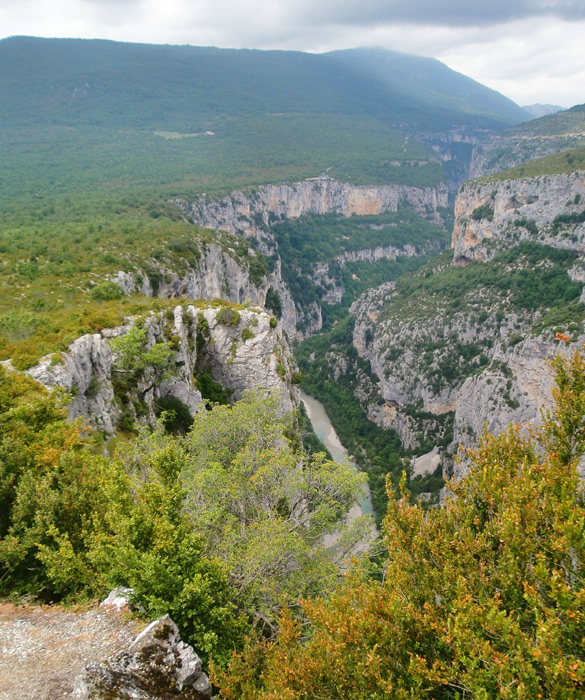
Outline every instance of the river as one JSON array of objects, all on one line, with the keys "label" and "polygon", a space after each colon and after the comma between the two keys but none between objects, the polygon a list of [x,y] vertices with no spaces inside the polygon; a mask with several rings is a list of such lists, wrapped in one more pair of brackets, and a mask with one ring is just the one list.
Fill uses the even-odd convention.
[{"label": "river", "polygon": [[[304,405],[306,412],[315,432],[318,437],[329,451],[336,462],[340,462],[348,458],[348,453],[341,443],[326,413],[324,406],[318,401],[301,390],[301,399]],[[350,512],[350,518],[354,518],[363,514],[372,514],[372,506],[368,484],[364,485],[363,490],[358,501],[358,505],[354,506]],[[357,465],[350,459],[350,463],[357,471]]]}]

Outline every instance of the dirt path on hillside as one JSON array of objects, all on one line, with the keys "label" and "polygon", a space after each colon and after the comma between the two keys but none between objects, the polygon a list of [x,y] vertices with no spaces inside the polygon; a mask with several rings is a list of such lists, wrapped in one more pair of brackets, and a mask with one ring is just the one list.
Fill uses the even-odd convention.
[{"label": "dirt path on hillside", "polygon": [[0,700],[58,700],[71,698],[75,680],[87,663],[102,661],[120,649],[129,645],[146,624],[132,621],[111,609],[100,608],[81,612],[65,611],[55,607],[37,608],[0,603]]}]

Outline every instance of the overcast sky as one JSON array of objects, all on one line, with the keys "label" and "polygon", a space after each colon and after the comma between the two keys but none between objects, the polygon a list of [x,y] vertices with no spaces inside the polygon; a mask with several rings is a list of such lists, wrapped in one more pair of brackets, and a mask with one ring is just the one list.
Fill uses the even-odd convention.
[{"label": "overcast sky", "polygon": [[98,38],[135,42],[179,44],[240,48],[289,49],[316,52],[360,46],[376,46],[437,58],[453,68],[501,92],[519,104],[550,103],[567,107],[585,102],[585,0],[246,0],[70,0],[0,0],[0,31],[2,36],[26,35],[30,36]]}]

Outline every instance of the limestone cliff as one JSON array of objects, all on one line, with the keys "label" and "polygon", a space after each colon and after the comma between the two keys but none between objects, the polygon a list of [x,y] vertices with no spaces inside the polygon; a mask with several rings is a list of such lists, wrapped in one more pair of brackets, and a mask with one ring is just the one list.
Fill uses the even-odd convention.
[{"label": "limestone cliff", "polygon": [[[398,185],[356,186],[323,176],[292,184],[266,185],[221,196],[201,196],[193,201],[177,200],[173,202],[185,218],[201,226],[242,236],[252,240],[257,249],[271,258],[274,268],[261,287],[261,294],[252,299],[256,303],[265,304],[268,288],[279,294],[282,308],[282,324],[291,339],[301,339],[319,330],[322,326],[321,303],[338,304],[344,292],[343,286],[336,281],[324,261],[315,262],[311,283],[319,288],[319,299],[296,304],[292,299],[289,286],[282,281],[278,246],[270,226],[276,222],[306,215],[336,214],[343,217],[373,215],[388,212],[397,212],[400,206],[405,205],[432,222],[442,223],[440,208],[447,206],[447,187],[443,184],[433,187],[420,188]],[[414,246],[382,246],[372,250],[355,251],[341,256],[334,262],[343,265],[351,261],[366,260],[373,261],[385,258],[395,259],[397,255],[421,254]],[[239,302],[247,296],[241,287],[232,289],[226,285],[222,295]],[[182,281],[174,281],[171,292],[176,288],[180,293],[191,286]],[[208,299],[206,291],[201,294]]]},{"label": "limestone cliff", "polygon": [[281,392],[281,410],[284,414],[298,404],[298,392],[291,384],[292,366],[288,345],[281,332],[267,313],[256,306],[233,311],[230,307],[203,305],[178,306],[165,312],[152,313],[138,322],[143,331],[144,342],[141,352],[146,353],[158,343],[166,343],[169,348],[167,365],[157,371],[149,364],[134,373],[121,364],[121,358],[111,343],[111,339],[125,336],[134,326],[133,319],[125,326],[78,338],[59,358],[47,356],[27,372],[34,378],[49,387],[61,386],[73,395],[69,408],[70,419],[82,416],[100,430],[112,435],[120,422],[128,420],[153,424],[160,399],[178,399],[192,414],[203,409],[203,400],[197,385],[197,376],[208,371],[216,383],[232,391],[232,398],[237,401],[247,389],[262,388]]},{"label": "limestone cliff", "polygon": [[[482,372],[467,378],[457,393],[455,411],[453,451],[457,450],[461,459],[465,448],[476,446],[479,438],[485,430],[496,435],[506,430],[510,424],[518,425],[523,429],[541,424],[543,413],[552,409],[553,405],[552,391],[555,383],[552,360],[559,353],[566,356],[583,343],[584,337],[577,337],[572,347],[560,344],[545,336],[529,336],[511,348],[501,344],[496,347],[491,365]],[[456,463],[456,474],[465,468],[465,460]]]},{"label": "limestone cliff", "polygon": [[179,207],[189,212],[195,222],[202,226],[227,231],[254,238],[266,239],[266,228],[272,221],[287,218],[296,218],[305,214],[317,214],[336,213],[345,216],[378,214],[388,211],[397,211],[399,204],[407,204],[421,215],[438,223],[441,221],[438,208],[447,206],[447,187],[443,184],[433,187],[419,188],[400,185],[377,185],[357,186],[335,180],[328,177],[319,177],[292,184],[268,185],[245,191],[237,191],[218,199],[201,197],[190,203],[176,201]]},{"label": "limestone cliff", "polygon": [[[578,303],[582,282],[571,287],[567,272],[575,279],[582,277],[571,257],[556,268],[553,296],[532,297],[533,303],[525,299],[534,291],[533,278],[549,274],[557,264],[541,250],[537,264],[523,253],[523,246],[518,246],[517,256],[471,268],[448,267],[425,271],[412,286],[388,284],[364,294],[350,307],[355,319],[353,343],[360,357],[367,361],[378,380],[378,393],[369,397],[365,409],[370,419],[383,427],[397,429],[406,448],[417,449],[429,443],[442,446],[448,456],[477,443],[485,427],[492,432],[502,432],[511,421],[523,427],[540,422],[541,410],[551,408],[554,374],[550,361],[559,351],[571,352],[555,339],[557,324],[570,334],[575,348],[583,341],[582,310]],[[568,289],[574,300],[549,314],[549,305],[554,304],[559,288]],[[524,280],[524,287],[512,291],[518,280]],[[425,287],[423,280],[432,279],[434,273],[436,279]]]},{"label": "limestone cliff", "polygon": [[289,292],[281,277],[280,260],[276,263],[272,272],[261,275],[251,275],[250,268],[253,260],[257,255],[254,250],[249,250],[245,258],[239,257],[233,247],[212,243],[205,243],[200,248],[196,268],[176,269],[167,263],[155,260],[151,260],[150,276],[145,270],[138,268],[132,271],[118,271],[111,279],[127,294],[139,293],[148,296],[194,300],[201,299],[205,300],[222,299],[239,304],[249,303],[264,306],[266,302],[266,296],[269,289],[277,291],[281,299],[283,328],[293,336],[297,320],[297,314]]},{"label": "limestone cliff", "polygon": [[[455,222],[452,241],[455,262],[464,262],[473,260],[488,261],[500,250],[512,247],[525,240],[537,241],[553,247],[585,252],[585,223],[577,221],[585,209],[585,170],[572,173],[493,182],[471,181],[460,188],[455,203]],[[563,222],[563,217],[568,218],[568,222]],[[570,222],[571,217],[576,223]]]}]

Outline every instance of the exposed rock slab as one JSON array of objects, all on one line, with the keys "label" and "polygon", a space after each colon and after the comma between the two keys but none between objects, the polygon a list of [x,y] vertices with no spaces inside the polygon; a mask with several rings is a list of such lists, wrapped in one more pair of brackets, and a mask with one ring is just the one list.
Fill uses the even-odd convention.
[{"label": "exposed rock slab", "polygon": [[[239,310],[237,323],[227,324],[220,322],[222,306],[190,307],[177,306],[168,313],[151,313],[144,319],[143,327],[146,331],[146,351],[159,342],[172,342],[174,348],[166,377],[153,384],[153,374],[147,370],[139,378],[135,393],[144,405],[145,414],[135,418],[152,425],[155,420],[155,401],[160,398],[174,397],[182,402],[192,415],[205,408],[196,382],[197,373],[209,371],[216,382],[233,391],[233,400],[240,399],[244,391],[259,388],[280,392],[282,415],[298,405],[298,392],[291,382],[293,367],[290,350],[280,327],[275,327],[271,317],[258,306]],[[113,381],[119,362],[108,341],[112,338],[126,334],[132,326],[131,320],[127,325],[78,338],[56,359],[48,355],[27,373],[47,387],[62,387],[73,395],[68,409],[71,420],[82,415],[95,427],[109,434],[114,434],[121,413],[120,400],[116,400]],[[204,337],[199,330],[200,318],[204,319],[207,329]]]},{"label": "exposed rock slab", "polygon": [[145,623],[129,622],[113,611],[104,608],[82,612],[74,612],[52,607],[30,607],[0,604],[0,700],[65,700],[73,697],[75,681],[86,665],[92,662],[98,662],[129,646]]},{"label": "exposed rock slab", "polygon": [[441,222],[437,208],[447,206],[447,187],[443,183],[435,187],[419,188],[400,185],[358,186],[325,177],[320,177],[293,184],[267,185],[247,191],[235,191],[222,198],[212,199],[201,197],[188,205],[191,216],[200,225],[256,238],[263,238],[262,231],[272,220],[283,218],[296,218],[305,214],[317,214],[336,213],[344,216],[359,215],[374,215],[389,211],[397,211],[399,204],[407,204],[424,217]]},{"label": "exposed rock slab", "polygon": [[211,698],[212,690],[207,675],[203,673],[201,660],[190,646],[181,641],[179,630],[169,616],[166,615],[150,624],[128,647],[100,663],[87,664],[77,682],[74,697],[78,700],[101,700],[106,697],[110,700],[167,700],[184,698],[191,700],[207,700]]}]

